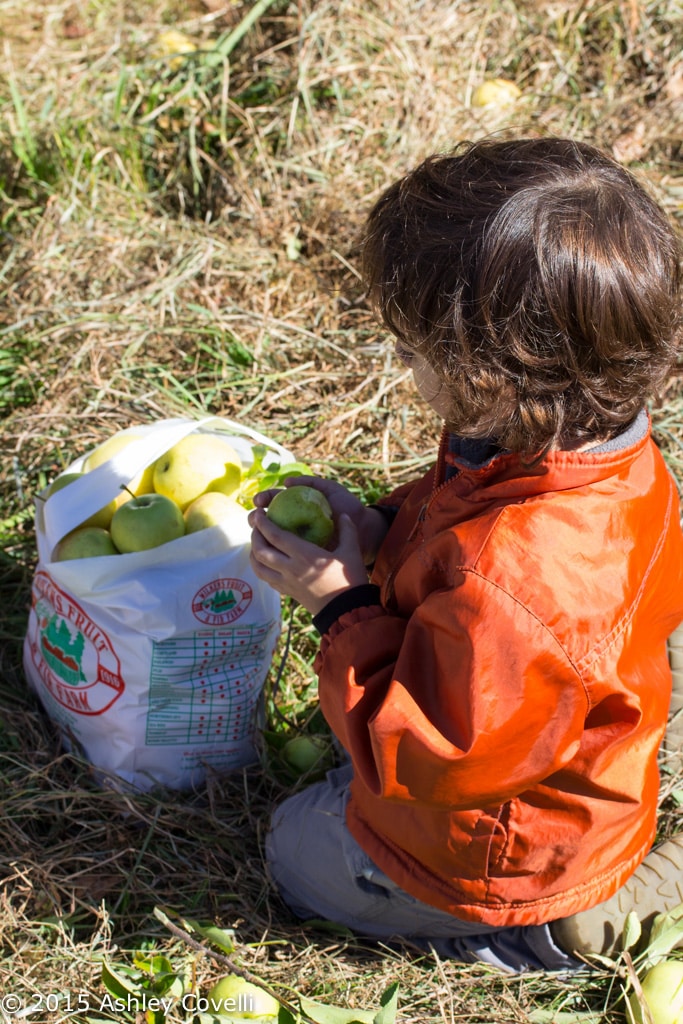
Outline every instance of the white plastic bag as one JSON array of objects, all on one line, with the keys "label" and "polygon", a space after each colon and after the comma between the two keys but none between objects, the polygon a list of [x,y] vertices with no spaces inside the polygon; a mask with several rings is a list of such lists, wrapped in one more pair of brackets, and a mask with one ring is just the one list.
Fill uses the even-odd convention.
[{"label": "white plastic bag", "polygon": [[[45,499],[45,493],[36,502],[36,533],[39,559],[32,586],[32,606],[24,648],[24,671],[50,717],[59,725],[66,746],[77,745],[93,765],[141,790],[161,785],[182,790],[202,784],[208,770],[224,772],[255,762],[260,697],[280,628],[280,596],[255,576],[249,564],[249,530],[246,510],[240,510],[226,528],[215,526],[139,553],[53,562],[51,553],[60,539],[120,493],[120,487],[189,433],[196,431],[225,434],[247,467],[252,462],[252,443],[265,444],[282,466],[295,460],[286,449],[234,421],[214,417],[201,421],[177,419],[131,428],[139,436],[110,460]],[[84,457],[68,468],[73,472],[81,469]]]}]

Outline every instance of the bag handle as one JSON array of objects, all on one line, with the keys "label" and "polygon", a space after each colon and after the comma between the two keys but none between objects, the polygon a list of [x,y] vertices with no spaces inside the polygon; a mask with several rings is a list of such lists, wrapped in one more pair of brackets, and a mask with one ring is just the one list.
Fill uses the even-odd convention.
[{"label": "bag handle", "polygon": [[219,417],[214,417],[204,422],[209,424],[216,423],[221,427],[224,425],[232,428],[235,433],[239,433],[256,442],[264,445],[277,453],[281,458],[281,464],[295,461],[293,454],[277,442],[270,439],[256,430],[231,419]]},{"label": "bag handle", "polygon": [[[153,424],[129,427],[131,433],[139,432],[141,436],[130,442],[125,449],[117,453],[107,462],[97,467],[47,499],[39,495],[36,504],[36,530],[40,560],[50,561],[52,552],[60,539],[116,497],[129,481],[186,436],[203,428],[212,427],[214,432],[245,436],[250,440],[263,444],[280,455],[281,465],[295,459],[287,449],[257,431],[229,419],[218,417],[207,417],[197,420],[179,418],[163,420]],[[79,470],[85,460],[85,456],[71,464],[74,471]]]}]

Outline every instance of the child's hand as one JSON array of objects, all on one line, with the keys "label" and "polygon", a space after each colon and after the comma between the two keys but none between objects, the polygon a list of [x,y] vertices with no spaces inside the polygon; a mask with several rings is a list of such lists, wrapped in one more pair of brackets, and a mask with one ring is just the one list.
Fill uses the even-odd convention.
[{"label": "child's hand", "polygon": [[338,538],[336,548],[331,551],[320,548],[277,526],[269,519],[262,507],[257,507],[249,514],[249,522],[253,529],[250,559],[256,575],[280,593],[292,597],[315,616],[330,600],[350,587],[366,584],[368,577],[359,545],[357,530],[348,515],[342,513],[337,520]]},{"label": "child's hand", "polygon": [[[298,476],[289,478],[284,481],[284,486],[306,485],[315,488],[325,495],[330,504],[336,522],[343,515],[347,515],[356,527],[361,554],[365,565],[370,565],[374,562],[376,555],[388,529],[387,519],[375,509],[367,508],[358,498],[337,482],[317,477]],[[277,492],[277,488],[257,493],[253,499],[256,508],[266,508]]]}]

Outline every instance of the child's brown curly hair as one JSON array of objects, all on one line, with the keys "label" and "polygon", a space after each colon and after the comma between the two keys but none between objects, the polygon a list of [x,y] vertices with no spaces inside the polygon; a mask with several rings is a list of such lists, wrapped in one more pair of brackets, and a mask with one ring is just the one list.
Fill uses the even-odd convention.
[{"label": "child's brown curly hair", "polygon": [[450,401],[449,429],[463,437],[494,437],[503,448],[531,454],[579,445],[592,438],[609,438],[621,431],[660,388],[674,361],[680,330],[680,241],[661,207],[626,169],[591,145],[558,138],[520,139],[512,141],[487,140],[465,144],[450,154],[430,157],[383,193],[369,215],[363,242],[363,268],[369,296],[384,324],[405,344],[422,353],[443,379]]}]

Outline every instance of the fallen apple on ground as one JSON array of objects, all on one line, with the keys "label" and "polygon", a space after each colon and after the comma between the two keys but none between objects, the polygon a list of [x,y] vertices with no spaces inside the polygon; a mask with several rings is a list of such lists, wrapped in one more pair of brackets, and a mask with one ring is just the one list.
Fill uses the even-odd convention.
[{"label": "fallen apple on ground", "polygon": [[131,498],[116,510],[111,523],[111,535],[116,548],[122,553],[138,552],[156,547],[182,537],[185,533],[185,525],[182,513],[177,504],[170,499],[160,494],[152,493]]},{"label": "fallen apple on ground", "polygon": [[[113,515],[118,503],[117,499],[115,498],[95,513],[83,521],[79,526],[92,526],[107,529],[110,525]],[[84,476],[84,472],[68,472],[59,476],[52,482],[47,495],[48,498],[65,487]]]},{"label": "fallen apple on ground", "polygon": [[334,531],[334,526],[332,510],[326,497],[318,489],[305,485],[294,485],[277,493],[270,503],[267,509],[268,518],[281,528],[295,534],[308,542],[324,548],[331,541]]},{"label": "fallen apple on ground", "polygon": [[[647,1004],[653,1024],[681,1024],[683,1020],[683,960],[664,960],[649,969],[642,980],[642,990],[644,999]],[[634,1024],[644,1024],[643,1008],[635,991],[629,997],[629,1006]]]},{"label": "fallen apple on ground", "polygon": [[242,467],[240,457],[232,445],[223,438],[212,434],[194,433],[182,439],[157,460],[153,469],[153,487],[154,491],[174,501],[184,511],[196,498],[207,492],[219,492],[229,495],[236,491],[241,481]]},{"label": "fallen apple on ground", "polygon": [[235,499],[223,493],[210,491],[198,497],[188,506],[183,514],[187,533],[192,533],[218,525],[227,526],[230,521],[234,522],[235,516],[245,516],[245,510]]},{"label": "fallen apple on ground", "polygon": [[92,526],[88,526],[75,529],[61,539],[56,546],[53,553],[53,561],[63,561],[86,558],[114,555],[119,553],[109,532],[104,528]]},{"label": "fallen apple on ground", "polygon": [[300,735],[289,739],[282,749],[282,755],[285,761],[301,775],[321,767],[329,760],[329,743],[324,737],[316,735]]},{"label": "fallen apple on ground", "polygon": [[258,986],[236,975],[232,974],[221,979],[208,991],[209,1011],[222,1015],[232,1021],[276,1020],[281,1006],[275,998]]},{"label": "fallen apple on ground", "polygon": [[497,78],[485,80],[474,89],[470,104],[474,107],[503,107],[513,105],[521,95],[521,91],[515,83],[507,79]]}]

